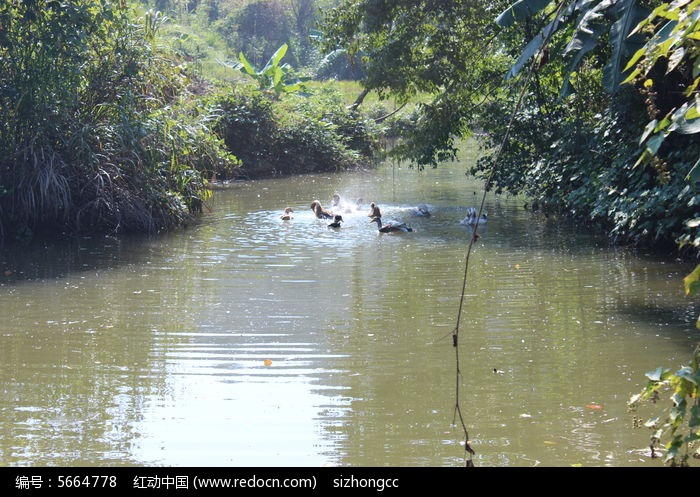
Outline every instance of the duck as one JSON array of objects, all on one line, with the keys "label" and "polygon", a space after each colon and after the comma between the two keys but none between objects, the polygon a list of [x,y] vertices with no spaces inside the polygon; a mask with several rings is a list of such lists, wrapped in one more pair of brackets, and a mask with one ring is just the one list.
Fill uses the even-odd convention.
[{"label": "duck", "polygon": [[479,218],[477,211],[474,207],[467,208],[467,216],[459,222],[461,224],[471,226],[481,226],[487,224],[487,214],[483,212]]},{"label": "duck", "polygon": [[431,213],[428,206],[426,204],[422,203],[421,203],[414,208],[410,211],[412,215],[422,217],[430,217]]},{"label": "duck", "polygon": [[311,204],[311,208],[314,212],[317,218],[322,219],[329,219],[333,218],[333,213],[325,209],[318,200],[314,200]]},{"label": "duck", "polygon": [[283,214],[280,216],[281,220],[289,220],[293,219],[293,215],[290,213],[294,212],[292,208],[290,207],[286,207]]},{"label": "duck", "polygon": [[411,232],[414,230],[412,228],[406,225],[406,223],[397,221],[390,221],[384,224],[382,222],[381,217],[374,217],[370,219],[370,223],[376,223],[378,226],[378,231],[383,233],[402,232]]},{"label": "duck", "polygon": [[370,212],[368,213],[368,217],[373,218],[381,218],[381,213],[378,205],[373,202],[370,205]]},{"label": "duck", "polygon": [[327,226],[330,228],[340,228],[341,224],[342,221],[343,223],[343,219],[341,215],[335,215],[334,217],[334,221]]},{"label": "duck", "polygon": [[353,213],[354,209],[354,204],[344,201],[338,193],[334,193],[332,197],[332,208],[334,212],[343,212],[347,214]]}]

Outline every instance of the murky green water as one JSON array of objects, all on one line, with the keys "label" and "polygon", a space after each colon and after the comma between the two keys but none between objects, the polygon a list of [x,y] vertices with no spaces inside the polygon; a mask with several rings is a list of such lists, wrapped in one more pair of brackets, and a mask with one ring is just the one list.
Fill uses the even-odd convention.
[{"label": "murky green water", "polygon": [[[644,385],[644,373],[659,366],[679,367],[686,363],[699,336],[693,325],[699,308],[683,296],[682,278],[693,267],[611,248],[584,231],[526,211],[520,198],[488,195],[485,205],[490,218],[472,252],[460,332],[460,381],[450,334],[456,326],[469,229],[459,224],[469,206],[479,204],[480,184],[464,176],[461,165],[421,172],[388,166],[374,172],[302,177],[244,183],[216,193],[202,223],[180,232],[151,238],[96,238],[2,254],[0,265],[0,466],[460,466],[464,464],[463,430],[454,424],[456,390],[478,466],[661,466],[644,455],[650,432],[634,426],[626,401]],[[329,207],[334,191],[349,200],[363,198],[363,210],[343,213],[344,223],[338,231],[312,216],[309,205],[316,198]],[[367,203],[378,202],[386,218],[401,218],[413,226],[413,233],[381,234],[367,221]],[[431,205],[432,217],[412,217],[409,210],[421,201]],[[295,208],[293,221],[278,219],[286,205]]]}]

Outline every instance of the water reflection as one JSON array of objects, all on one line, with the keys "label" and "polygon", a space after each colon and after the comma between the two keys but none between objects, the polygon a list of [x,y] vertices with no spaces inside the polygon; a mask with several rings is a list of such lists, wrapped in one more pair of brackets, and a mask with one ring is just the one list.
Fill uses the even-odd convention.
[{"label": "water reflection", "polygon": [[[460,335],[461,373],[458,378],[450,333],[455,327],[470,228],[459,223],[469,206],[477,205],[480,186],[455,166],[420,172],[388,166],[378,171],[281,179],[238,184],[229,190],[217,191],[203,222],[182,231],[157,237],[87,239],[2,255],[0,289],[0,379],[4,394],[0,403],[0,463],[5,465],[356,466],[453,466],[463,464],[462,433],[454,426],[455,388],[458,383],[477,465],[511,466],[624,465],[660,465],[640,454],[650,433],[633,428],[625,401],[642,386],[643,373],[660,365],[679,366],[688,359],[697,335],[693,325],[698,308],[683,298],[681,281],[689,266],[635,256],[563,223],[526,211],[517,197],[487,196],[488,223],[472,251]],[[335,192],[348,199],[364,198],[361,208],[343,213],[343,226],[336,231],[311,213],[310,201],[317,198],[328,207]],[[414,232],[382,235],[369,221],[366,208],[372,200],[380,204],[384,217],[406,220]],[[418,203],[429,204],[430,217],[411,215]],[[294,209],[294,219],[284,222],[278,217],[286,205]]]}]

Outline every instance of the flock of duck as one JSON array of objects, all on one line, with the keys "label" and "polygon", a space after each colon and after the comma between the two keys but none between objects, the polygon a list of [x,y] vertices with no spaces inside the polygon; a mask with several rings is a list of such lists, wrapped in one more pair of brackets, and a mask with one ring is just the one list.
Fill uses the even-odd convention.
[{"label": "flock of duck", "polygon": [[[352,205],[342,204],[340,194],[333,194],[332,209],[325,209],[319,200],[312,201],[310,207],[316,218],[321,219],[332,219],[327,227],[338,229],[344,221],[342,215],[337,212],[353,212],[362,208],[363,200],[358,198]],[[383,233],[404,232],[413,232],[412,228],[402,221],[392,220],[382,220],[382,214],[379,205],[372,201],[369,207],[368,217],[370,223],[375,223],[379,232]],[[460,224],[473,227],[486,225],[487,220],[487,214],[478,212],[476,208],[468,207],[466,216],[461,220]],[[410,211],[412,215],[424,217],[432,216],[429,207],[425,204],[420,204]],[[290,207],[286,207],[280,216],[280,220],[287,221],[293,219],[294,210]]]}]

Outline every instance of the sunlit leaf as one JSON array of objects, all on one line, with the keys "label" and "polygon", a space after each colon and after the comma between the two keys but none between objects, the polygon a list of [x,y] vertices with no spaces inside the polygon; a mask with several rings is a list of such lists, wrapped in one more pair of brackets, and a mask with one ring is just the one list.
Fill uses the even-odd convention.
[{"label": "sunlit leaf", "polygon": [[652,155],[656,155],[660,147],[667,137],[666,133],[657,133],[650,137],[647,142],[646,148]]},{"label": "sunlit leaf", "polygon": [[239,55],[239,59],[240,63],[238,67],[241,71],[251,76],[256,74],[256,72],[252,65],[250,64],[243,53],[244,52],[240,52]]},{"label": "sunlit leaf", "polygon": [[642,144],[655,129],[658,121],[655,119],[651,121],[650,121],[645,128],[645,129],[640,138],[640,139],[639,143]]},{"label": "sunlit leaf", "polygon": [[538,53],[540,52],[546,41],[556,30],[559,22],[559,17],[551,22],[546,26],[528,43],[519,57],[508,72],[505,79],[509,79],[515,77],[530,59]]},{"label": "sunlit leaf", "polygon": [[700,384],[700,371],[695,371],[691,368],[689,366],[685,366],[679,370],[674,374],[680,378],[682,378],[696,385]]},{"label": "sunlit leaf", "polygon": [[286,53],[288,49],[288,45],[285,43],[277,49],[275,53],[271,56],[266,65],[262,71],[263,73],[270,68],[274,67],[279,65],[279,61],[283,58]]},{"label": "sunlit leaf", "polygon": [[692,296],[697,294],[700,290],[700,263],[692,272],[683,279],[685,292],[685,296]]},{"label": "sunlit leaf", "polygon": [[661,381],[664,370],[661,366],[655,370],[648,372],[644,375],[650,380],[656,382]]},{"label": "sunlit leaf", "polygon": [[685,115],[685,119],[687,120],[691,120],[695,119],[700,118],[700,112],[697,107],[696,105],[691,105],[688,109]]},{"label": "sunlit leaf", "polygon": [[607,90],[612,93],[616,92],[621,84],[625,80],[625,61],[640,48],[644,45],[644,36],[635,33],[630,34],[634,27],[650,14],[648,10],[642,7],[634,0],[621,0],[613,5],[613,12],[619,16],[610,30],[610,41],[612,52],[603,72],[603,81]]},{"label": "sunlit leaf", "polygon": [[550,0],[519,0],[510,6],[497,17],[495,22],[500,26],[507,27],[512,25],[517,22],[525,20],[546,7],[550,2]]}]

